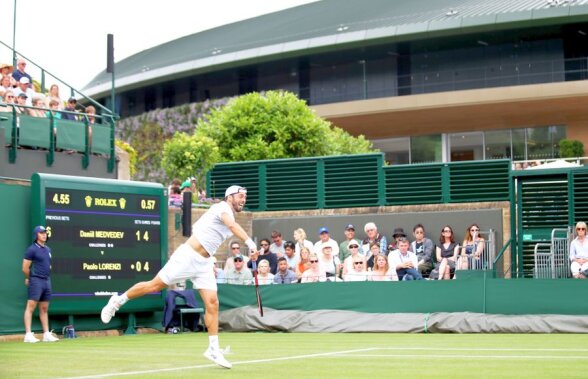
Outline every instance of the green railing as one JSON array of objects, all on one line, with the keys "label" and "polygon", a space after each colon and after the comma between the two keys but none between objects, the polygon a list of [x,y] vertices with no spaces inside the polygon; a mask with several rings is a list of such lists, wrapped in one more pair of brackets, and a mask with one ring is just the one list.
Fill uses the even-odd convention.
[{"label": "green railing", "polygon": [[218,164],[208,173],[207,182],[211,197],[222,197],[225,188],[235,183],[248,188],[248,209],[254,211],[265,211],[377,206],[390,205],[424,204],[491,201],[509,201],[511,160],[500,160],[384,166],[383,153],[373,154],[285,159]]},{"label": "green railing", "polygon": [[35,117],[17,113],[17,108],[23,109],[35,109],[49,111],[49,109],[43,108],[10,104],[0,102],[0,106],[11,108],[11,112],[0,112],[0,127],[4,127],[5,143],[9,148],[9,163],[16,162],[19,147],[40,148],[47,151],[47,165],[52,167],[55,157],[55,151],[60,150],[65,150],[82,154],[82,165],[84,169],[88,167],[92,153],[102,154],[108,157],[108,171],[113,172],[115,165],[115,151],[114,134],[115,120],[113,116],[92,116],[99,120],[104,124],[91,123],[87,114],[64,111],[54,111],[58,113],[72,113],[84,120],[82,121],[67,120],[56,117],[54,113],[48,112],[48,117]]}]

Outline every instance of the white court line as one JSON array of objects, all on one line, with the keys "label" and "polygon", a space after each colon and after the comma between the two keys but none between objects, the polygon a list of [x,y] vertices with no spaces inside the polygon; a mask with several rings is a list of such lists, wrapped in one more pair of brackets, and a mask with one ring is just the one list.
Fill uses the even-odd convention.
[{"label": "white court line", "polygon": [[339,354],[335,357],[344,357],[387,358],[395,359],[393,358],[403,359],[408,357],[411,358],[438,358],[445,359],[449,358],[470,359],[518,359],[516,360],[525,359],[541,359],[548,360],[552,359],[577,360],[584,360],[588,359],[588,356],[551,356],[529,355],[459,355],[445,354],[447,355],[439,354],[349,354]]},{"label": "white court line", "polygon": [[[427,347],[376,347],[343,351],[291,356],[233,362],[233,365],[251,364],[258,363],[281,361],[301,359],[316,357],[326,357],[331,356],[342,357],[348,354],[381,350],[404,351],[411,351],[420,350],[429,351],[442,349],[444,351],[501,351],[505,352],[509,351],[550,352],[588,352],[588,349],[583,349],[527,348],[456,348],[434,347],[429,346]],[[62,379],[96,379],[135,375],[148,374],[215,367],[215,364],[198,365],[178,367],[124,372],[99,374],[83,376],[69,377],[59,378]],[[491,356],[485,355],[481,356],[465,355],[437,355],[424,354],[420,355],[368,355],[374,357],[379,356],[393,358],[399,357],[428,358],[488,358],[539,359],[586,359],[586,357],[574,358],[562,356]],[[354,354],[350,357],[356,357],[361,355]]]},{"label": "white court line", "polygon": [[[196,369],[212,367],[216,367],[216,364],[207,364],[205,365],[200,365],[179,367],[148,370],[135,371],[89,375],[85,376],[67,377],[59,378],[62,379],[94,379],[124,376],[147,374],[185,370],[192,369]],[[233,362],[234,365],[257,363],[271,362],[289,360],[302,359],[316,357],[320,357],[343,354],[347,354],[377,350],[381,348],[377,348],[368,348],[334,352],[321,353],[302,355],[282,357]]]}]

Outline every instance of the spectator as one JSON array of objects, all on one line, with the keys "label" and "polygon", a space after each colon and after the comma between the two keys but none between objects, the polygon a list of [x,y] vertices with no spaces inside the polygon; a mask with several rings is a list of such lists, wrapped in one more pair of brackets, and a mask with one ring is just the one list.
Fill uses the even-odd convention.
[{"label": "spectator", "polygon": [[310,264],[309,257],[311,253],[311,250],[305,247],[303,247],[300,252],[300,259],[298,264],[296,268],[296,274],[299,280],[301,278],[303,273],[308,269],[310,268]]},{"label": "spectator", "polygon": [[27,63],[24,59],[18,59],[17,62],[17,69],[12,73],[12,77],[16,82],[20,82],[23,77],[27,79],[26,83],[28,88],[32,88],[32,83],[33,81],[31,76],[27,73],[25,71]]},{"label": "spectator", "polygon": [[250,269],[253,269],[254,262],[261,261],[263,259],[268,261],[271,273],[275,275],[277,271],[278,262],[278,258],[276,254],[272,253],[269,249],[270,244],[268,239],[260,239],[261,246],[260,247],[259,253],[253,253],[250,257],[249,263],[248,261],[246,266]]},{"label": "spectator", "polygon": [[1,77],[0,82],[0,90],[4,91],[5,92],[13,89],[10,76],[6,75],[5,75]]},{"label": "spectator", "polygon": [[96,114],[96,110],[94,106],[90,105],[85,108],[86,117],[87,117],[88,124],[92,125],[96,123],[96,117],[95,119]]},{"label": "spectator", "polygon": [[319,259],[320,260],[319,264],[322,271],[326,273],[327,280],[332,281],[336,281],[342,269],[342,265],[337,255],[333,254],[333,250],[331,244],[323,244],[322,255]]},{"label": "spectator", "polygon": [[[183,202],[183,198],[181,194],[181,191],[179,187],[172,186],[170,191],[169,200],[169,206],[174,207],[182,207]],[[64,116],[66,115],[65,113]]]},{"label": "spectator", "polygon": [[1,65],[0,63],[0,77],[8,77],[9,83],[12,76],[11,76],[14,69],[15,68],[11,65],[6,63],[2,63]]},{"label": "spectator", "polygon": [[436,259],[439,264],[438,269],[438,280],[450,279],[455,270],[458,253],[459,249],[459,245],[455,243],[453,229],[448,225],[443,227],[439,240],[439,244],[436,248]]},{"label": "spectator", "polygon": [[327,280],[325,272],[321,268],[319,261],[318,255],[312,252],[309,256],[310,268],[304,271],[301,278],[301,283],[325,282]]},{"label": "spectator", "polygon": [[353,269],[344,276],[344,280],[349,282],[366,281],[368,280],[368,273],[365,269],[365,257],[358,253],[354,257],[353,255],[347,258],[352,258]]},{"label": "spectator", "polygon": [[50,110],[45,113],[45,115],[48,119],[49,118],[53,117],[57,119],[61,119],[61,112],[58,112],[58,102],[55,100],[51,100],[49,104],[49,106]]},{"label": "spectator", "polygon": [[226,275],[223,269],[219,268],[217,265],[217,261],[216,257],[213,256],[212,258],[214,274],[216,279],[217,284],[227,284]]},{"label": "spectator", "polygon": [[228,284],[247,285],[252,284],[253,280],[253,276],[250,270],[245,267],[244,261],[244,257],[240,254],[233,257],[234,267],[226,272],[226,279]]},{"label": "spectator", "polygon": [[[11,90],[7,90],[4,94],[3,99],[4,103],[9,104],[15,104],[15,99],[14,92]],[[13,107],[9,106],[0,106],[0,111],[3,112],[11,112],[13,111]]]},{"label": "spectator", "polygon": [[241,247],[239,242],[235,240],[234,240],[230,242],[229,247],[230,251],[224,267],[225,273],[227,273],[233,269],[234,269],[235,265],[234,264],[234,258],[235,258],[239,256],[245,261],[246,264],[249,260],[249,258],[245,256],[241,255],[241,250],[240,252]]},{"label": "spectator", "polygon": [[58,109],[60,110],[64,110],[63,101],[60,97],[59,92],[59,87],[57,84],[53,84],[50,88],[48,93],[45,99],[45,103],[48,108],[51,100],[56,100],[58,103]]},{"label": "spectator", "polygon": [[45,110],[41,108],[45,108],[45,103],[42,96],[37,96],[32,99],[32,106],[35,108],[27,108],[26,111],[27,114],[33,117],[45,117]]},{"label": "spectator", "polygon": [[16,109],[17,113],[23,114],[26,112],[26,108],[24,106],[28,105],[27,104],[27,97],[26,93],[25,93],[20,92],[16,98],[16,104],[23,107],[17,107]]},{"label": "spectator", "polygon": [[461,253],[458,260],[459,264],[457,266],[458,269],[481,269],[481,257],[484,250],[485,244],[484,238],[480,236],[480,227],[476,224],[471,224],[466,230],[465,235],[461,249]]},{"label": "spectator", "polygon": [[389,266],[395,270],[399,279],[404,281],[409,280],[423,280],[422,276],[418,270],[418,260],[416,254],[409,250],[410,243],[406,237],[400,237],[396,240],[398,248],[390,253],[388,257]]},{"label": "spectator", "polygon": [[338,243],[334,240],[330,238],[329,231],[327,227],[321,227],[319,230],[319,235],[320,239],[315,244],[313,248],[314,252],[318,253],[320,257],[323,250],[323,246],[326,244],[330,245],[332,249],[332,254],[338,257],[339,253],[339,247]]},{"label": "spectator", "polygon": [[285,253],[283,257],[287,260],[288,264],[288,268],[292,270],[295,270],[297,265],[299,261],[299,259],[295,254],[295,244],[291,241],[287,241],[284,245]]},{"label": "spectator", "polygon": [[398,249],[398,240],[401,238],[407,238],[407,236],[403,229],[404,228],[395,228],[393,234],[393,239],[388,247],[388,252],[393,251]]},{"label": "spectator", "polygon": [[[339,246],[339,257],[342,262],[344,262],[351,254],[348,248],[349,243],[351,240],[355,240],[355,229],[354,225],[350,224],[348,224],[345,228],[344,233],[346,238],[345,241],[341,242]],[[361,253],[361,249],[359,252]]]},{"label": "spectator", "polygon": [[576,225],[576,238],[571,242],[569,250],[571,265],[571,271],[574,278],[585,279],[588,275],[588,242],[586,238],[586,230],[587,226],[585,222],[578,222]]},{"label": "spectator", "polygon": [[190,183],[189,181],[185,181],[180,185],[180,189],[181,193],[187,192],[191,192],[191,188]]},{"label": "spectator", "polygon": [[376,224],[372,222],[367,222],[364,227],[364,232],[368,235],[362,242],[362,249],[365,256],[369,258],[370,250],[370,246],[374,243],[378,243],[380,247],[380,252],[386,255],[387,249],[387,240],[385,236],[379,234]]},{"label": "spectator", "polygon": [[380,248],[380,244],[376,242],[373,242],[370,246],[369,257],[366,262],[366,266],[368,270],[372,269],[374,267],[376,258],[381,255],[385,257],[386,257],[386,255],[381,253]]},{"label": "spectator", "polygon": [[298,279],[297,275],[292,270],[288,268],[288,263],[285,257],[283,257],[278,259],[278,270],[274,277],[274,284],[288,284],[297,283]]},{"label": "spectator", "polygon": [[[375,255],[375,261],[373,270],[369,272],[368,281],[398,281],[396,270],[390,268],[388,262],[388,258],[384,255]],[[378,246],[377,243],[373,245]]]},{"label": "spectator", "polygon": [[359,253],[359,242],[354,239],[349,241],[348,242],[348,246],[346,247],[350,252],[351,255],[346,258],[343,262],[343,272],[342,274],[344,279],[346,274],[352,272],[354,268],[354,263],[357,259],[361,259],[364,263],[362,268],[365,270],[367,269],[365,264],[366,260],[364,256]]},{"label": "spectator", "polygon": [[257,276],[258,284],[260,285],[264,285],[273,284],[274,280],[274,275],[268,270],[270,269],[268,260],[263,259],[261,260],[260,260],[258,265]]},{"label": "spectator", "polygon": [[76,107],[77,105],[77,100],[72,97],[68,99],[68,101],[67,106],[63,109],[69,113],[63,113],[63,117],[62,118],[67,120],[78,121],[78,115],[74,114],[77,113]]},{"label": "spectator", "polygon": [[418,269],[422,276],[428,277],[433,268],[433,261],[432,259],[435,247],[433,241],[425,236],[425,227],[421,224],[416,224],[413,229],[413,235],[415,239],[411,244],[410,250],[416,254],[418,261]]},{"label": "spectator", "polygon": [[283,242],[283,238],[281,232],[274,230],[271,234],[271,238],[273,242],[270,246],[270,251],[277,255],[278,259],[284,255],[285,251]]},{"label": "spectator", "polygon": [[296,256],[300,257],[300,255],[302,248],[306,247],[310,252],[312,252],[314,247],[313,243],[311,241],[307,240],[307,235],[304,229],[300,228],[297,228],[293,233],[293,237],[295,242],[296,240],[295,246],[295,250]]},{"label": "spectator", "polygon": [[18,88],[16,88],[14,92],[17,97],[22,93],[24,93],[27,97],[27,101],[26,105],[31,107],[32,103],[32,97],[36,95],[34,91],[27,85],[29,85],[29,81],[26,77],[22,77],[18,83]]}]

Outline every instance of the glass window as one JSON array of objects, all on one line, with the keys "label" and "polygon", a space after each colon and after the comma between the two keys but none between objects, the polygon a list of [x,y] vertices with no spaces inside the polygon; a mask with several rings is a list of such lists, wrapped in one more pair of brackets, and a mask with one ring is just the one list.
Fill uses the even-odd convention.
[{"label": "glass window", "polygon": [[387,163],[392,164],[406,164],[410,163],[410,155],[409,151],[410,147],[410,138],[407,137],[403,138],[395,138],[389,139],[373,140],[373,147],[378,149],[385,154],[385,159]]},{"label": "glass window", "polygon": [[440,133],[435,135],[421,136],[410,137],[411,157],[411,163],[417,163],[442,162],[442,137]]},{"label": "glass window", "polygon": [[511,158],[511,129],[501,130],[489,131],[485,132],[485,146],[486,152],[485,159],[498,159]]},{"label": "glass window", "polygon": [[526,129],[512,129],[512,155],[511,160],[527,160],[526,149],[526,140],[525,136],[526,134]]},{"label": "glass window", "polygon": [[566,138],[566,128],[567,127],[559,125],[561,126],[549,126],[550,131],[552,138],[553,154],[553,158],[559,158],[560,154],[559,143],[561,140]]},{"label": "glass window", "polygon": [[457,161],[480,160],[484,160],[483,149],[483,132],[462,132],[460,133],[453,133],[449,135],[450,151],[450,161]]}]

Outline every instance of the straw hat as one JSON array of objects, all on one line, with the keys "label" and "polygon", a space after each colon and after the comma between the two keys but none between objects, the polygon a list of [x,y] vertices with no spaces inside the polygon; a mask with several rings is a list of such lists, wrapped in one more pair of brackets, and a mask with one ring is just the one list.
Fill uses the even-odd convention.
[{"label": "straw hat", "polygon": [[12,73],[14,69],[15,68],[11,65],[6,63],[1,63],[0,66],[0,70],[4,69],[5,68],[9,68],[9,73]]}]

